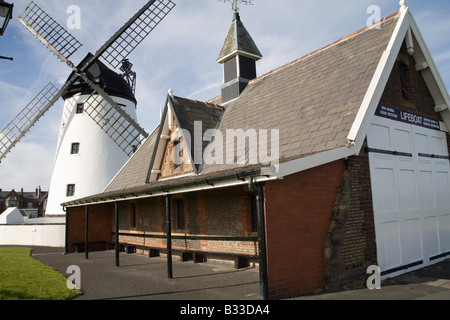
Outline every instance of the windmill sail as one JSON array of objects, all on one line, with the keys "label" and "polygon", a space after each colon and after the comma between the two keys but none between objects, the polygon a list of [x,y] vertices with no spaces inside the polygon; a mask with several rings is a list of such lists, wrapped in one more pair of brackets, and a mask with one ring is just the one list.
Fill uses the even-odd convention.
[{"label": "windmill sail", "polygon": [[[156,27],[176,5],[170,0],[150,0],[93,55],[89,54],[77,66],[68,59],[83,45],[32,1],[17,19],[59,59],[73,70],[61,90],[51,87],[43,90],[42,95],[49,90],[47,99],[29,108],[37,112],[24,110],[0,135],[0,160],[61,96],[65,101],[60,133],[50,189],[51,189],[46,214],[53,215],[63,214],[60,205],[66,199],[100,192],[128,158],[148,135],[135,120],[136,103],[134,91],[135,75],[131,70],[132,64],[126,59],[130,54]],[[118,74],[104,65],[102,60],[114,68],[122,64],[122,74]],[[76,194],[74,181],[77,185]],[[22,114],[30,115],[25,118]]]},{"label": "windmill sail", "polygon": [[139,11],[114,35],[102,46],[96,54],[95,58],[100,56],[113,67],[117,68],[142,41],[147,37],[175,6],[175,4],[170,0],[154,0],[149,2]]},{"label": "windmill sail", "polygon": [[56,102],[62,94],[53,84],[49,83],[14,119],[0,132],[0,162],[11,150],[40,119]]},{"label": "windmill sail", "polygon": [[130,157],[141,143],[143,136],[145,139],[148,135],[145,130],[140,127],[126,112],[101,88],[90,80],[86,75],[82,74],[81,77],[94,91],[84,104],[86,114],[93,119],[114,142]]},{"label": "windmill sail", "polygon": [[[100,87],[92,82],[84,72],[101,57],[116,69],[140,43],[144,40],[175,6],[175,3],[170,0],[150,0],[142,8],[92,56],[80,66],[77,67],[68,59],[83,45],[38,6],[32,1],[17,19],[54,54],[74,71],[62,89],[58,91],[52,84],[47,85],[36,97],[0,134],[0,162],[30,129],[56,102],[75,81],[81,79],[91,87],[92,93],[87,104],[86,112],[128,156],[139,146],[141,139],[147,137],[148,133],[137,123]],[[101,103],[98,96],[103,98]]]},{"label": "windmill sail", "polygon": [[138,131],[108,103],[97,94],[93,94],[84,102],[84,110],[103,130],[129,157],[136,151],[142,140],[141,133]]},{"label": "windmill sail", "polygon": [[38,6],[33,2],[31,2],[18,18],[21,23],[42,42],[59,58],[65,61],[83,45]]},{"label": "windmill sail", "polygon": [[[94,55],[77,68],[68,58],[82,45],[61,26],[49,16],[32,1],[19,17],[19,21],[59,58],[75,71],[65,85],[70,86],[76,79],[80,78],[92,88],[93,92],[88,101],[95,101],[94,95],[99,95],[105,100],[107,104],[88,104],[87,114],[96,122],[125,153],[129,155],[140,145],[141,139],[147,137],[148,133],[137,123],[101,88],[90,81],[84,72],[101,56],[114,67],[118,66],[145,38],[176,5],[171,0],[154,0],[149,2],[134,16],[104,45]],[[115,128],[110,125],[103,125],[110,122],[110,117],[113,109],[122,117],[114,121],[120,129]],[[97,112],[100,107],[106,108],[107,112]],[[118,133],[123,136],[118,138]]]}]

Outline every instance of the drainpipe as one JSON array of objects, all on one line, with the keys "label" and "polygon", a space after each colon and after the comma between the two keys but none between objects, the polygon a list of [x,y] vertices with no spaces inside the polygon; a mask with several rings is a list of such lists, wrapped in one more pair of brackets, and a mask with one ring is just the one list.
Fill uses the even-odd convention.
[{"label": "drainpipe", "polygon": [[67,254],[69,253],[68,244],[68,233],[69,227],[68,225],[69,221],[68,214],[69,216],[69,211],[64,209],[64,206],[62,210],[66,212],[65,219],[65,254]]},{"label": "drainpipe", "polygon": [[266,247],[265,226],[265,222],[263,190],[263,183],[254,183],[252,177],[250,177],[249,182],[249,189],[250,193],[256,195],[256,200],[258,227],[258,237],[259,259],[260,286],[261,300],[268,300],[268,287],[267,270]]},{"label": "drainpipe", "polygon": [[116,267],[119,267],[120,266],[119,255],[120,251],[119,238],[119,217],[118,202],[115,202],[115,246],[115,261]]},{"label": "drainpipe", "polygon": [[89,208],[86,204],[85,209],[85,259],[89,259],[89,240],[88,236],[89,228]]},{"label": "drainpipe", "polygon": [[168,277],[169,279],[173,279],[172,257],[172,241],[171,224],[171,220],[170,199],[170,195],[166,195],[166,222],[167,244],[167,267]]}]

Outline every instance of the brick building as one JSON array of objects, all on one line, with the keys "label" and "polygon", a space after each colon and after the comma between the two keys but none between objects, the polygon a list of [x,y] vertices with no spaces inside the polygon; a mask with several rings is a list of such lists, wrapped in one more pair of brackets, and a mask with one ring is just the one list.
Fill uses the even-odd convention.
[{"label": "brick building", "polygon": [[21,210],[29,216],[36,218],[39,217],[43,217],[45,210],[48,196],[48,192],[41,190],[41,187],[37,187],[35,192],[24,192],[23,187],[20,192],[15,191],[14,189],[10,191],[4,191],[0,188],[0,213],[4,212],[4,211],[10,207],[15,207]]},{"label": "brick building", "polygon": [[256,61],[263,57],[236,13],[218,60],[224,67],[224,83],[221,96],[206,102],[193,101],[169,93],[160,124],[101,194],[64,203],[67,213],[66,251],[72,252],[88,244],[90,250],[104,242],[121,243],[115,249],[132,248],[155,254],[173,252],[185,259],[200,261],[210,258],[234,259],[237,267],[256,261],[260,265],[263,297],[276,299],[309,293],[319,289],[335,290],[354,282],[362,284],[368,265],[379,265],[385,278],[441,261],[450,254],[449,152],[450,102],[448,94],[409,8],[402,6],[401,10],[370,27],[365,28],[260,77],[256,77]]}]

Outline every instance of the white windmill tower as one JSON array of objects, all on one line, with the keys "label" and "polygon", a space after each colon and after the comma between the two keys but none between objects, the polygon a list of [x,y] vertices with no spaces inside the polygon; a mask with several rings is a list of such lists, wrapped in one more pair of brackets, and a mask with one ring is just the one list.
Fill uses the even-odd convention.
[{"label": "white windmill tower", "polygon": [[[91,96],[92,89],[83,80],[78,79],[63,93],[64,109],[62,117],[59,137],[50,187],[46,214],[51,216],[63,214],[61,203],[72,199],[100,193],[125,163],[129,158],[128,153],[137,148],[137,145],[130,145],[126,154],[97,123],[87,112],[94,112],[102,114],[99,120],[109,124],[122,116],[112,108],[108,112],[104,108],[105,100],[99,95]],[[136,122],[136,100],[131,87],[123,77],[108,68],[101,61],[97,61],[85,71],[89,79],[101,87],[132,119]],[[115,138],[122,134],[118,125],[116,129]],[[93,55],[88,55],[85,60],[89,58]]]},{"label": "white windmill tower", "polygon": [[[77,40],[32,1],[18,18],[20,22],[61,60],[71,68],[72,72],[65,84],[59,91],[51,82],[0,132],[0,162],[55,103],[61,97],[65,100],[60,132],[52,177],[46,215],[60,215],[64,213],[60,204],[68,200],[101,192],[108,183],[132,154],[148,134],[136,121],[136,101],[134,96],[135,76],[127,57],[165,17],[176,5],[170,0],[150,0],[115,34],[94,54],[88,54],[77,67],[69,60],[70,56],[81,47],[81,43]],[[122,64],[121,70],[125,73],[120,75],[106,66],[101,60],[109,64],[113,69]]]}]

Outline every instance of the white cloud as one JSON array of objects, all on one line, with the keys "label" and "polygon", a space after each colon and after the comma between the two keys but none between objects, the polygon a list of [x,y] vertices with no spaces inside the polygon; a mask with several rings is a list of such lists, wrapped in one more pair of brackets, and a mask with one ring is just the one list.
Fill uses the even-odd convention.
[{"label": "white cloud", "polygon": [[43,146],[37,143],[29,143],[23,141],[4,159],[0,165],[1,188],[4,190],[9,190],[13,189],[18,190],[23,187],[27,191],[32,191],[41,184],[43,189],[48,189],[50,181],[53,165],[53,158],[52,153],[49,153],[45,146]]}]

